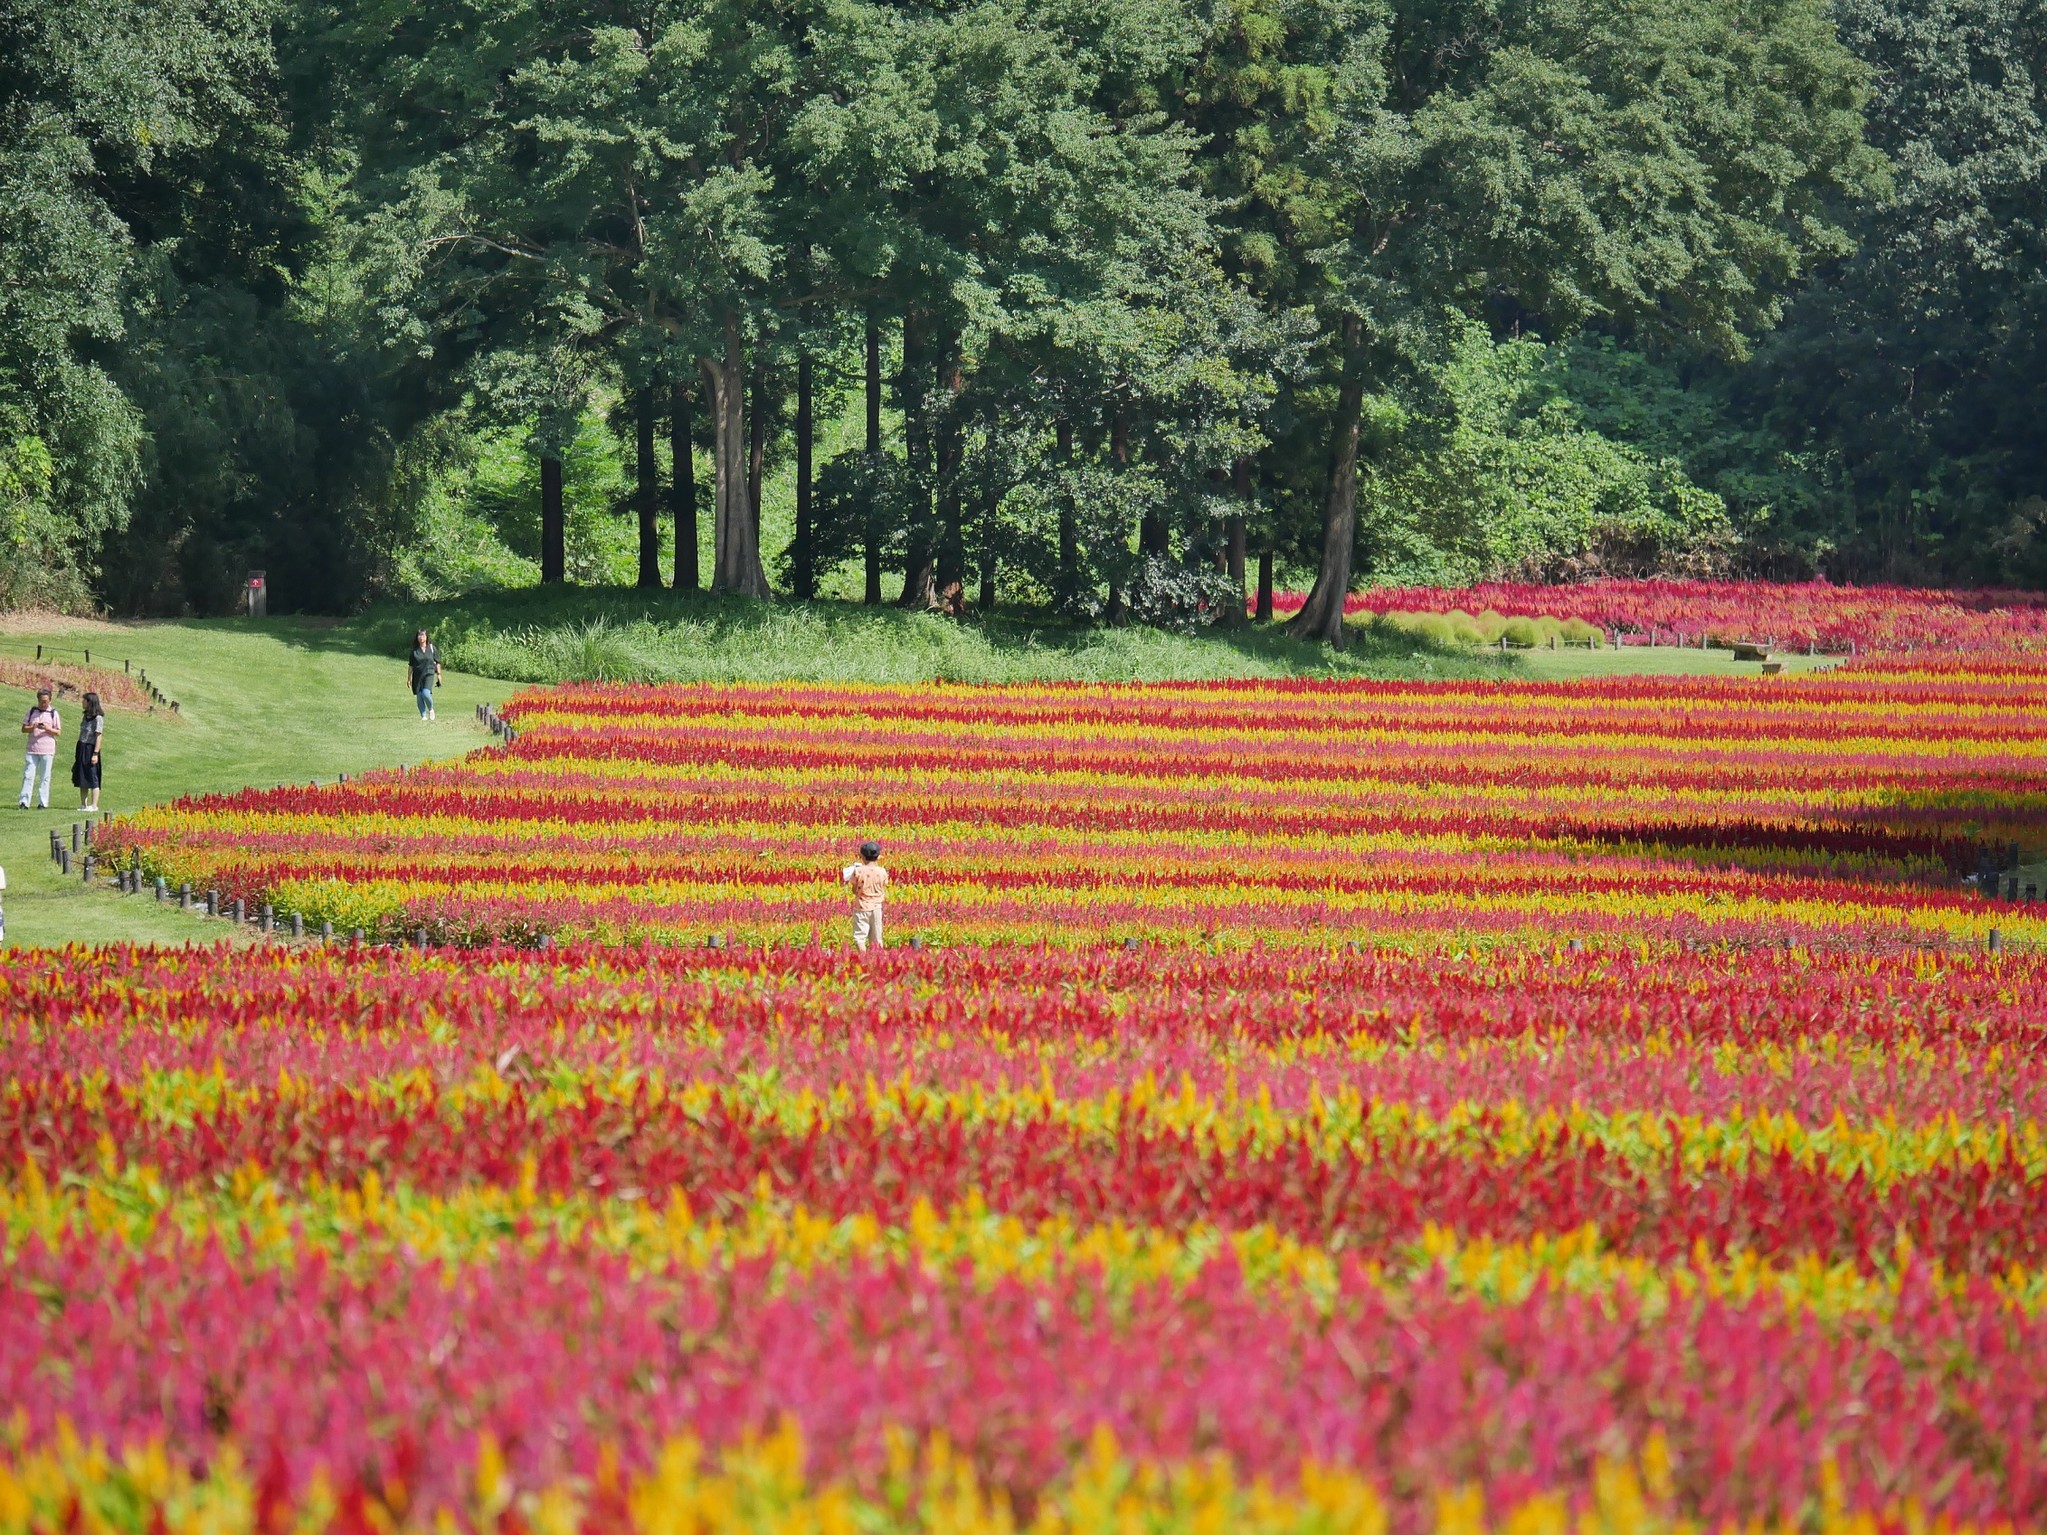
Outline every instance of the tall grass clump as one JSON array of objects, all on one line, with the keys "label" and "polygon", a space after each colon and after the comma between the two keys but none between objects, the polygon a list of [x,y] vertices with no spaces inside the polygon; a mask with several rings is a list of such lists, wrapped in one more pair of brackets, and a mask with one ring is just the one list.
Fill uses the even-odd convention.
[{"label": "tall grass clump", "polygon": [[1497,664],[1421,633],[1370,622],[1356,624],[1345,652],[1292,641],[1276,628],[1247,625],[1183,635],[1144,626],[1091,627],[1008,611],[962,619],[840,602],[750,602],[705,596],[581,591],[503,594],[370,613],[352,626],[367,641],[398,640],[422,623],[433,631],[445,663],[458,670],[512,681],[737,682],[795,681],[884,683],[1109,682],[1312,676],[1386,677],[1490,675]]}]

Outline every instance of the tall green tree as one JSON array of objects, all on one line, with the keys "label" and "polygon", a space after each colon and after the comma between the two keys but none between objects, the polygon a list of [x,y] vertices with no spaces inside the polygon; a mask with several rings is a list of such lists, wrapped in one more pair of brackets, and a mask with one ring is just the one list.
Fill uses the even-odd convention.
[{"label": "tall green tree", "polygon": [[252,111],[245,89],[268,64],[270,9],[260,0],[78,0],[0,0],[0,515],[0,602],[83,602],[101,540],[125,525],[138,473],[143,430],[138,414],[105,365],[105,354],[123,335],[128,281],[138,244],[147,245],[151,231],[133,228],[135,205],[148,203],[153,179],[175,175],[181,160],[207,145],[219,128]]},{"label": "tall green tree", "polygon": [[1647,334],[1680,334],[1735,355],[1780,313],[1786,290],[1814,258],[1846,248],[1837,209],[1876,180],[1878,161],[1860,139],[1866,74],[1840,44],[1820,0],[1690,0],[1649,8],[1607,0],[1267,0],[1232,10],[1193,89],[1193,104],[1216,120],[1215,174],[1241,208],[1232,248],[1269,293],[1312,305],[1323,323],[1327,460],[1315,582],[1293,632],[1341,644],[1343,602],[1352,580],[1365,405],[1450,310],[1482,315],[1504,330],[1559,334],[1593,317]]},{"label": "tall green tree", "polygon": [[1764,350],[1761,367],[1733,385],[1787,441],[1829,473],[1854,525],[1836,565],[1902,579],[2047,580],[2047,40],[2047,3],[2031,0],[1838,0],[1843,38],[1873,71],[1870,137],[1895,163],[1895,195],[1858,215],[1856,252],[1827,266],[1796,300],[1784,330]]}]

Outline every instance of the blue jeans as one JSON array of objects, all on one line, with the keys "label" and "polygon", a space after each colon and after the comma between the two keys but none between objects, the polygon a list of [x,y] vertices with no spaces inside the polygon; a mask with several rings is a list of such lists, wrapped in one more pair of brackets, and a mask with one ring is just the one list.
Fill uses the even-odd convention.
[{"label": "blue jeans", "polygon": [[417,693],[417,704],[419,715],[423,718],[431,712],[434,706],[433,693],[431,686],[427,686],[419,689]]},{"label": "blue jeans", "polygon": [[28,808],[39,776],[40,782],[39,807],[47,810],[49,803],[49,792],[54,756],[25,753],[25,766],[19,803],[21,808]]}]

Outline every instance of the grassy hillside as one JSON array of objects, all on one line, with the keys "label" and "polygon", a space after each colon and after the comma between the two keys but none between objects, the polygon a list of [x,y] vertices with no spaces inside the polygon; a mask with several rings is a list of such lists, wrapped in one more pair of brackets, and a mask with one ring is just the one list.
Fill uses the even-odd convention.
[{"label": "grassy hillside", "polygon": [[[38,641],[74,653],[89,646],[98,665],[130,659],[180,704],[180,716],[115,713],[109,718],[104,751],[103,809],[114,813],[185,794],[309,780],[379,765],[455,755],[491,738],[472,718],[477,701],[504,698],[510,686],[449,671],[433,724],[418,721],[401,658],[368,648],[359,634],[283,618],[264,622],[226,621],[29,629],[17,622],[0,635],[0,654],[32,658]],[[6,870],[7,937],[14,944],[215,937],[219,930],[139,898],[117,899],[58,876],[47,855],[49,829],[83,821],[68,775],[78,707],[68,700],[60,706],[65,721],[48,811],[14,809],[20,775],[20,753],[8,757],[6,800],[0,807],[0,864]],[[13,725],[33,700],[19,689],[0,689]]]}]

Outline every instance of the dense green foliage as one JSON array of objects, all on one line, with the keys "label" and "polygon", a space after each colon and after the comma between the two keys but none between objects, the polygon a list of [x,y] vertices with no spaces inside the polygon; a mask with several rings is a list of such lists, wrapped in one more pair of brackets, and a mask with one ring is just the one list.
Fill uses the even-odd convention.
[{"label": "dense green foliage", "polygon": [[2047,293],[2047,0],[923,0],[376,0],[0,0],[0,604],[219,613],[262,568],[277,608],[325,611],[561,581],[931,604],[957,583],[967,600],[1185,629],[1233,617],[1257,565],[1314,592],[1295,633],[1338,639],[1341,591],[1356,582],[1681,569],[2033,582],[2047,576],[2047,433],[2040,430]]}]

